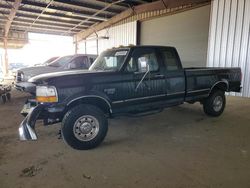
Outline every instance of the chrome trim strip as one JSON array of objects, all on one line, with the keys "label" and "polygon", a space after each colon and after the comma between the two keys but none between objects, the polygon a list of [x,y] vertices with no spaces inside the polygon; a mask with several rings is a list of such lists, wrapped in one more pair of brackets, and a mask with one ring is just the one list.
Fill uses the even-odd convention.
[{"label": "chrome trim strip", "polygon": [[186,92],[184,91],[180,92],[176,92],[167,94],[167,96],[177,95],[180,94],[184,94]]},{"label": "chrome trim strip", "polygon": [[191,91],[187,91],[188,95],[190,93],[195,93],[205,91],[207,91],[211,89],[209,88],[205,89],[195,90]]},{"label": "chrome trim strip", "polygon": [[[223,70],[223,67],[219,68],[221,67],[214,68],[212,67],[202,68],[197,67],[193,69],[191,68],[183,69],[186,71],[195,71],[206,70],[210,71],[215,70]],[[232,69],[234,69],[233,67]]]},{"label": "chrome trim strip", "polygon": [[168,94],[154,95],[155,96],[142,97],[129,99],[117,101],[114,101],[111,103],[116,104],[124,102],[134,101],[138,100],[147,99],[161,97],[169,96],[174,95],[183,94],[186,92],[184,91],[180,92],[177,92]]},{"label": "chrome trim strip", "polygon": [[111,103],[115,104],[125,102],[136,101],[137,100],[148,99],[152,98],[163,97],[167,95],[165,94],[160,94],[162,95],[157,95],[144,97],[134,98],[123,100],[118,101],[114,101]]},{"label": "chrome trim strip", "polygon": [[105,101],[108,105],[110,109],[110,113],[112,113],[112,109],[111,105],[108,100],[102,97],[95,95],[88,95],[84,96],[78,97],[74,99],[67,103],[67,107],[68,106],[73,102],[79,99],[91,97],[95,98],[99,98]]}]

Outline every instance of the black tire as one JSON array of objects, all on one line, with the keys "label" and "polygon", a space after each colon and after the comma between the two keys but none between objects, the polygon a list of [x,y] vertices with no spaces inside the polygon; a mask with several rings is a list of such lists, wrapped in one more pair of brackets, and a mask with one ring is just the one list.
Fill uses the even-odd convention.
[{"label": "black tire", "polygon": [[[86,104],[82,104],[74,107],[67,112],[64,117],[62,123],[62,136],[65,142],[74,149],[83,150],[91,149],[97,147],[104,139],[107,133],[108,129],[108,121],[104,114],[102,110],[95,106]],[[91,129],[91,132],[85,133],[88,132],[84,129]],[[86,139],[91,138],[90,141]],[[88,134],[88,137],[84,137],[87,136]],[[98,126],[98,131],[97,129]]]},{"label": "black tire", "polygon": [[8,93],[6,95],[8,101],[11,101],[11,95],[12,94]]},{"label": "black tire", "polygon": [[[214,90],[209,96],[209,97],[204,100],[203,105],[203,109],[206,114],[210,116],[216,117],[221,115],[223,113],[226,103],[225,92],[220,90]],[[218,101],[220,102],[217,102]]]}]

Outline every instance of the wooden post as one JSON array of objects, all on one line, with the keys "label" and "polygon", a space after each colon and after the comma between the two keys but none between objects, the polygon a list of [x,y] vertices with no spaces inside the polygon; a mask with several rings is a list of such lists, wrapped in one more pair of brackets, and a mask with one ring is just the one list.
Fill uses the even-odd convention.
[{"label": "wooden post", "polygon": [[9,15],[4,27],[4,56],[3,69],[3,73],[4,77],[8,75],[8,53],[7,48],[8,40],[7,42],[8,35],[11,25],[11,24],[13,21],[15,17],[17,11],[21,4],[21,1],[23,0],[15,0],[12,8]]},{"label": "wooden post", "polygon": [[3,67],[2,65],[3,76],[6,77],[8,74],[8,55],[7,44],[8,42],[6,38],[4,38],[4,54],[3,65],[2,63]]},{"label": "wooden post", "polygon": [[78,52],[78,42],[76,40],[75,45],[75,54],[79,53]]}]

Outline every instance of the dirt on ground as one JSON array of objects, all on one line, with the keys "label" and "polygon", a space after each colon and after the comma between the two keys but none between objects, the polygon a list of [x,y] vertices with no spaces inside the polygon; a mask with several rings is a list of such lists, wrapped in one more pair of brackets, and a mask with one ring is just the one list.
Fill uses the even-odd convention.
[{"label": "dirt on ground", "polygon": [[227,97],[227,105],[224,114],[217,118],[212,118],[205,115],[202,110],[202,106],[198,103],[193,105],[187,104],[165,110],[158,114],[141,117],[122,117],[110,120],[109,132],[104,142],[97,148],[86,151],[75,150],[66,145],[62,139],[57,139],[60,124],[44,127],[41,122],[37,122],[38,141],[20,142],[18,136],[18,127],[23,118],[19,113],[28,95],[14,91],[12,101],[0,106],[0,188],[43,188],[47,187],[62,188],[106,187],[125,188],[132,187],[155,188],[153,187],[200,188],[205,187],[250,188],[250,99],[235,97]]}]

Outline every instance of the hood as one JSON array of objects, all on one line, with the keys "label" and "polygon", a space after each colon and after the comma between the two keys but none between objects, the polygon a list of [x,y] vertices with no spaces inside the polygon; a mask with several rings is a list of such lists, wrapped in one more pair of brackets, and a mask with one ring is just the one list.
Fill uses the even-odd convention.
[{"label": "hood", "polygon": [[31,67],[25,68],[18,70],[18,71],[23,73],[23,77],[24,76],[22,81],[26,81],[30,78],[41,74],[55,72],[60,70],[60,68],[59,67],[45,66],[39,66],[37,67]]},{"label": "hood", "polygon": [[28,80],[30,82],[35,82],[33,83],[43,80],[47,80],[51,78],[61,77],[66,76],[76,75],[80,75],[85,74],[83,75],[98,73],[103,73],[103,71],[97,71],[81,70],[72,70],[70,71],[55,72],[51,73],[41,74],[33,77]]}]

